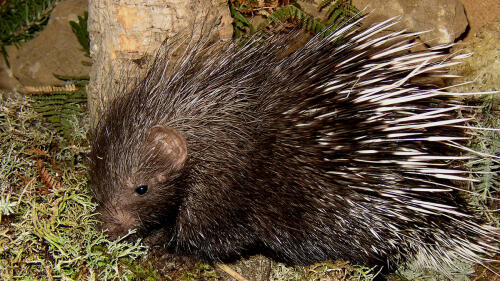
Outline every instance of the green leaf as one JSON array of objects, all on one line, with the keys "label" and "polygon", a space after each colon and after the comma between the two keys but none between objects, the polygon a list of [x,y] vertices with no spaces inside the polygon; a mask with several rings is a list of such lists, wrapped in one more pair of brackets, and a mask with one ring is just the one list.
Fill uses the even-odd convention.
[{"label": "green leaf", "polygon": [[324,8],[330,5],[334,0],[323,0],[318,6],[318,8],[320,11]]},{"label": "green leaf", "polygon": [[44,28],[48,21],[56,2],[55,0],[4,0],[0,6],[0,51],[8,66],[9,64],[7,54],[4,47],[8,45],[14,45],[19,46],[20,43],[30,40],[35,36]]},{"label": "green leaf", "polygon": [[69,21],[73,32],[77,38],[80,44],[83,48],[87,55],[90,55],[90,43],[89,34],[87,28],[88,17],[88,13],[86,10],[83,17],[78,16],[78,22],[73,21]]}]

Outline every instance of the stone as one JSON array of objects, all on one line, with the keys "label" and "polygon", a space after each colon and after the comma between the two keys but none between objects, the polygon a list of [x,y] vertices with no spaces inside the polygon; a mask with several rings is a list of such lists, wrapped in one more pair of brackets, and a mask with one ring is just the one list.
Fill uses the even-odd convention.
[{"label": "stone", "polygon": [[467,41],[469,36],[472,37],[483,26],[493,22],[500,22],[500,0],[460,0],[463,5],[469,22],[470,31],[469,29],[468,36],[463,40]]},{"label": "stone", "polygon": [[2,90],[2,95],[3,97],[7,97],[19,90],[21,86],[19,82],[14,76],[10,68],[8,68],[6,64],[4,59],[0,57],[0,90]]},{"label": "stone", "polygon": [[462,3],[458,0],[423,0],[419,1],[409,0],[353,0],[352,4],[361,10],[366,9],[362,12],[370,13],[365,23],[372,23],[379,22],[388,18],[397,16],[401,17],[400,24],[392,28],[395,30],[406,28],[411,32],[429,31],[419,35],[420,39],[427,45],[432,46],[452,43],[463,34],[466,30],[468,23]]},{"label": "stone", "polygon": [[[451,88],[450,90],[458,92],[473,92],[496,91],[500,91],[500,21],[496,21],[482,27],[465,43],[457,43],[451,50],[452,53],[467,54],[472,54],[460,64],[453,66],[448,72],[462,76],[459,78],[450,79],[449,84],[455,85],[465,83],[465,84]],[[496,98],[500,98],[500,94],[496,94]]]}]

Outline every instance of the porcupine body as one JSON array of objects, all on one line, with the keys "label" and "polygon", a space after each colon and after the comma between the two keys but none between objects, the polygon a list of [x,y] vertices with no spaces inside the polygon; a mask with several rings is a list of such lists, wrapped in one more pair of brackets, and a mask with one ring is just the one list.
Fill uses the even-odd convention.
[{"label": "porcupine body", "polygon": [[462,144],[467,138],[466,131],[462,126],[467,119],[457,117],[457,110],[467,111],[456,95],[416,82],[412,78],[431,76],[446,76],[445,67],[459,62],[460,57],[447,56],[438,50],[404,53],[414,45],[407,40],[415,35],[396,31],[377,38],[378,33],[394,25],[396,21],[388,20],[363,31],[356,31],[356,20],[323,39],[316,37],[302,48],[287,56],[276,56],[276,51],[286,45],[286,40],[278,36],[263,41],[256,39],[240,48],[227,45],[210,49],[213,53],[204,60],[205,45],[199,42],[186,51],[180,64],[168,65],[168,53],[158,57],[147,77],[128,94],[114,101],[93,133],[91,178],[103,225],[111,235],[121,235],[136,227],[139,237],[161,232],[165,245],[176,254],[189,255],[210,262],[228,261],[249,253],[262,252],[278,260],[293,264],[307,264],[328,259],[343,259],[366,265],[393,265],[412,257],[419,259],[423,267],[452,263],[453,257],[480,262],[482,253],[499,251],[494,244],[498,239],[496,231],[478,223],[457,191],[461,182],[469,180],[469,175],[459,165],[468,156],[461,156]]}]

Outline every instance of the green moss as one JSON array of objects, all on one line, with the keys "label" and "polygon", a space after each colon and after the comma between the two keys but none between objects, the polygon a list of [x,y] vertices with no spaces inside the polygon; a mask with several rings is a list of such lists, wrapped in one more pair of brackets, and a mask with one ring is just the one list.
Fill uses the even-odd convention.
[{"label": "green moss", "polygon": [[[0,180],[1,184],[0,197],[0,274],[3,280],[127,280],[145,280],[156,277],[157,272],[143,261],[147,250],[139,241],[132,243],[121,240],[111,241],[102,233],[94,229],[96,205],[92,202],[87,181],[87,168],[84,159],[89,150],[86,144],[87,118],[83,116],[75,116],[80,126],[72,132],[74,143],[70,146],[63,146],[64,139],[52,131],[43,123],[26,98],[16,100],[2,100],[0,118],[0,148],[1,160]],[[47,186],[40,179],[39,170],[34,163],[40,159],[53,179],[61,178],[61,187]],[[54,167],[49,158],[53,159]],[[60,170],[60,175],[55,173]]]},{"label": "green moss", "polygon": [[363,266],[353,265],[348,262],[338,260],[340,261],[327,261],[318,263],[308,266],[302,266],[288,267],[280,263],[274,264],[271,274],[270,281],[280,281],[287,280],[291,281],[334,280],[338,281],[347,280],[355,280],[366,281],[373,280],[378,274],[376,268],[370,268]]}]

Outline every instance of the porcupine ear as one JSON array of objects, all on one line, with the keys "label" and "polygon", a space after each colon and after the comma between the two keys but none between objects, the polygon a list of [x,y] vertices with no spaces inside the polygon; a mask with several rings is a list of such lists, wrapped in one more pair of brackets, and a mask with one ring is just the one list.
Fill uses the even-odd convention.
[{"label": "porcupine ear", "polygon": [[184,138],[180,132],[170,127],[166,126],[154,126],[148,130],[147,139],[149,145],[155,149],[162,159],[170,163],[173,171],[177,171],[181,169],[186,161],[187,155],[187,146],[186,142]]}]

